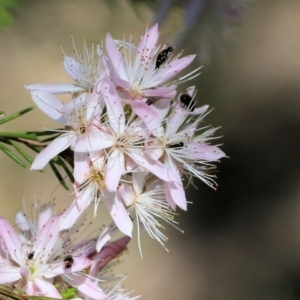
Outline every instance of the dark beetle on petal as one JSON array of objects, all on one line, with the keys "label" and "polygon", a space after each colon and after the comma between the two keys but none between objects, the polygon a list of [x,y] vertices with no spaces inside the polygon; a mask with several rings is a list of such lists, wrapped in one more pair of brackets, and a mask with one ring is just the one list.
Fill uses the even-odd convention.
[{"label": "dark beetle on petal", "polygon": [[195,108],[195,102],[193,101],[191,96],[187,94],[182,94],[180,97],[180,101],[183,105],[185,107],[191,111],[193,112]]},{"label": "dark beetle on petal", "polygon": [[155,70],[157,69],[167,60],[169,53],[171,53],[174,49],[173,47],[169,46],[169,47],[163,50],[159,53],[157,57],[156,62]]},{"label": "dark beetle on petal", "polygon": [[169,147],[167,148],[173,148],[178,150],[183,148],[182,147],[184,146],[184,143],[182,142],[179,143],[167,146]]},{"label": "dark beetle on petal", "polygon": [[72,256],[71,255],[67,255],[64,259],[64,265],[65,265],[64,269],[70,269],[72,266],[74,262],[74,260]]},{"label": "dark beetle on petal", "polygon": [[36,252],[33,251],[31,252],[27,255],[28,260],[32,260],[34,256],[34,253]]}]

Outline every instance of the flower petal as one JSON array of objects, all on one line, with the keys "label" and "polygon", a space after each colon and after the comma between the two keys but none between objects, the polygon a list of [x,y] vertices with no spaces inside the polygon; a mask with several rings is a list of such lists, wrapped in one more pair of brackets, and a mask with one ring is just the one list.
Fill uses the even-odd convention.
[{"label": "flower petal", "polygon": [[42,261],[47,260],[48,256],[52,255],[53,249],[55,248],[55,244],[57,243],[59,235],[59,218],[57,215],[56,217],[52,217],[46,224],[42,226],[42,228],[38,233],[37,237],[35,241],[32,249],[37,255],[36,259],[40,259]]},{"label": "flower petal", "polygon": [[39,295],[40,297],[41,292],[40,290],[33,281],[27,281],[26,292],[27,295]]},{"label": "flower petal", "polygon": [[167,183],[165,183],[166,187],[166,199],[170,207],[175,211],[176,211],[176,205],[170,193],[169,189],[167,185]]},{"label": "flower petal", "polygon": [[47,281],[41,278],[34,277],[34,282],[36,285],[40,290],[46,297],[62,299],[62,297],[57,290],[54,285]]},{"label": "flower petal", "polygon": [[44,149],[38,154],[37,154],[33,163],[32,162],[31,170],[40,170],[44,168],[49,161],[64,150],[68,148],[71,144],[74,138],[75,139],[76,138],[75,133],[71,132],[67,133],[66,133],[59,136],[55,139]]},{"label": "flower petal", "polygon": [[43,226],[44,225],[45,225],[48,220],[53,216],[53,206],[52,202],[50,202],[43,206],[39,213],[38,218],[38,228],[36,229],[41,230]]},{"label": "flower petal", "polygon": [[168,99],[172,99],[175,98],[175,97],[177,93],[177,91],[175,90],[166,94],[162,95],[162,98]]},{"label": "flower petal", "polygon": [[176,182],[168,182],[167,185],[168,190],[169,194],[172,199],[172,203],[173,202],[182,209],[186,211],[187,209],[187,202],[183,185]]},{"label": "flower petal", "polygon": [[81,82],[82,80],[81,76],[79,79],[78,76],[80,74],[82,74],[82,77],[85,78],[88,71],[85,66],[77,61],[72,57],[65,55],[64,56],[63,61],[63,65],[65,70],[69,75],[75,82]]},{"label": "flower petal", "polygon": [[105,149],[110,147],[113,146],[114,142],[109,134],[105,132],[101,131],[92,131],[92,132],[80,136],[76,138],[71,146],[72,150],[76,152],[90,152]]},{"label": "flower petal", "polygon": [[64,83],[55,83],[51,84],[36,84],[26,85],[24,86],[27,90],[32,91],[41,91],[46,92],[52,94],[56,94],[73,93],[80,92],[85,90],[84,88],[76,84]]},{"label": "flower petal", "polygon": [[208,110],[209,106],[210,105],[205,105],[201,107],[197,107],[193,110],[195,111],[189,111],[189,115],[199,115],[204,113]]},{"label": "flower petal", "polygon": [[154,109],[150,106],[141,100],[133,100],[131,103],[131,107],[134,112],[146,125],[149,130],[157,128],[160,125],[161,121],[158,115]]},{"label": "flower petal", "polygon": [[205,160],[210,161],[215,161],[225,156],[225,153],[221,150],[218,147],[205,144],[193,143],[189,143],[187,146],[188,150],[191,151],[196,158]]},{"label": "flower petal", "polygon": [[146,177],[149,173],[150,172],[133,172],[132,175],[132,183],[134,191],[136,195],[139,195],[143,193],[145,187]]},{"label": "flower petal", "polygon": [[74,98],[73,97],[71,101],[64,103],[63,102],[64,109],[64,113],[65,115],[74,117],[74,113],[76,113],[84,106],[86,106],[87,100],[90,94],[85,92],[81,92],[83,93],[79,93],[77,97]]},{"label": "flower petal", "polygon": [[[0,232],[10,256],[16,263],[21,264],[23,260],[22,249],[22,243],[19,235],[8,221],[4,218],[0,217]],[[25,251],[24,248],[23,251]]]},{"label": "flower petal", "polygon": [[30,231],[31,230],[30,223],[26,216],[22,212],[18,211],[15,217],[15,222],[19,228],[22,232]]},{"label": "flower petal", "polygon": [[122,80],[117,72],[118,71],[116,71],[112,69],[110,73],[111,73],[111,79],[116,85],[116,86],[120,87],[126,91],[132,90],[131,89],[131,85],[128,81]]},{"label": "flower petal", "polygon": [[142,38],[138,46],[137,51],[139,54],[140,52],[142,56],[149,56],[154,48],[155,48],[159,37],[158,25],[156,22],[156,24],[152,26],[149,30],[147,30],[145,34]]},{"label": "flower petal", "polygon": [[180,174],[177,166],[173,159],[168,156],[167,156],[165,160],[165,164],[169,167],[168,168],[177,179],[177,180],[173,182],[169,182],[167,185],[169,194],[175,204],[184,210],[187,210],[187,203],[184,188],[182,183]]},{"label": "flower petal", "polygon": [[102,198],[111,216],[115,223],[118,227],[120,231],[129,236],[132,237],[132,234],[133,224],[125,207],[123,203],[116,193],[109,192],[107,189],[104,189]]},{"label": "flower petal", "polygon": [[96,248],[97,252],[99,252],[102,248],[115,234],[119,232],[118,228],[115,223],[116,222],[111,222],[109,226],[104,230],[102,232],[97,241]]},{"label": "flower petal", "polygon": [[88,120],[90,120],[95,116],[101,115],[104,106],[104,102],[102,94],[97,92],[95,89],[91,95],[90,93],[87,99],[86,116],[87,121]]},{"label": "flower petal", "polygon": [[76,200],[77,202],[77,206],[80,211],[81,212],[85,211],[92,201],[95,200],[95,196],[94,194],[96,189],[94,189],[94,183],[95,185],[97,184],[93,182],[89,184],[88,184],[79,190],[79,193],[77,190],[77,196]]},{"label": "flower petal", "polygon": [[[165,98],[165,96],[169,94],[172,95],[174,94],[172,93],[176,90],[177,86],[175,85],[170,85],[172,86],[164,87],[154,87],[156,88],[147,89],[143,90],[143,93],[144,97],[160,97]],[[171,93],[173,94],[170,94]]]},{"label": "flower petal", "polygon": [[58,122],[64,125],[65,125],[69,124],[64,114],[63,114],[65,110],[64,105],[61,100],[58,99],[58,98],[51,94],[46,92],[36,91],[32,91],[31,94],[32,99],[39,108],[41,110],[47,115]]},{"label": "flower petal", "polygon": [[3,265],[1,266],[0,267],[0,284],[3,284],[17,281],[17,280],[21,279],[20,269],[11,265]]},{"label": "flower petal", "polygon": [[171,78],[175,76],[180,72],[191,64],[191,62],[195,59],[196,55],[189,55],[182,58],[173,60],[168,63],[165,67],[158,69],[163,71],[160,73],[159,74],[161,77],[162,82],[165,82]]},{"label": "flower petal", "polygon": [[89,163],[90,158],[88,154],[88,153],[83,152],[85,153],[74,152],[74,171],[73,173],[75,181],[78,184],[82,184],[86,179],[89,173],[90,169]]},{"label": "flower petal", "polygon": [[121,80],[128,81],[127,73],[126,72],[123,61],[123,58],[112,37],[110,33],[107,33],[106,35],[105,42],[108,56],[113,67],[115,71],[119,74]]},{"label": "flower petal", "polygon": [[188,114],[187,110],[182,108],[181,106],[176,103],[173,107],[173,111],[171,115],[167,118],[166,127],[166,136],[168,136],[172,134],[177,132],[180,127],[185,120]]},{"label": "flower petal", "polygon": [[[118,192],[118,193],[124,204],[127,207],[131,206],[133,203],[135,198],[135,194],[132,187],[130,185],[126,184],[123,184],[119,187]],[[132,173],[135,174],[135,173],[136,172]]]},{"label": "flower petal", "polygon": [[70,206],[60,215],[59,222],[59,231],[60,231],[71,228],[75,223],[80,216],[84,211],[85,210],[81,210],[78,208],[77,199],[74,199]]},{"label": "flower petal", "polygon": [[165,131],[163,125],[161,124],[165,117],[169,111],[170,107],[170,99],[160,99],[150,106],[140,100],[133,100],[131,106],[133,110],[139,117],[143,121],[149,132],[150,132],[157,137],[162,137]]},{"label": "flower petal", "polygon": [[156,113],[159,117],[160,122],[164,121],[163,120],[166,116],[169,111],[171,104],[171,100],[169,99],[161,99],[157,101],[152,105],[152,108]]},{"label": "flower petal", "polygon": [[178,181],[178,178],[177,178],[166,168],[164,164],[163,164],[158,160],[154,160],[149,157],[142,152],[141,150],[137,149],[131,149],[131,150],[129,154],[132,159],[140,166],[148,170],[159,178],[165,181]]},{"label": "flower petal", "polygon": [[[195,91],[195,86],[191,86],[185,89],[185,93],[189,95],[191,97],[192,97]],[[179,99],[182,93],[178,96]]]},{"label": "flower petal", "polygon": [[62,276],[64,281],[65,281],[72,286],[77,288],[80,292],[86,296],[96,300],[102,299],[106,299],[106,296],[102,289],[94,282],[93,282],[88,278],[87,277],[80,274],[69,274],[66,276]]},{"label": "flower petal", "polygon": [[114,83],[110,81],[106,78],[103,82],[102,87],[103,85],[102,91],[105,103],[106,103],[107,114],[109,119],[109,124],[113,129],[116,132],[120,134],[124,132],[125,126],[125,119],[124,110],[120,99],[116,89]]},{"label": "flower petal", "polygon": [[107,161],[107,166],[106,171],[105,182],[106,186],[109,191],[114,192],[116,191],[120,181],[121,176],[125,173],[125,165],[124,156],[123,152],[118,149],[116,149],[112,151],[112,153],[108,156]]},{"label": "flower petal", "polygon": [[91,259],[92,260],[89,275],[95,277],[99,276],[98,275],[100,270],[112,260],[117,257],[120,253],[120,252],[124,250],[131,239],[130,237],[126,236],[125,236],[121,238],[104,246],[101,250],[101,251],[94,255]]}]

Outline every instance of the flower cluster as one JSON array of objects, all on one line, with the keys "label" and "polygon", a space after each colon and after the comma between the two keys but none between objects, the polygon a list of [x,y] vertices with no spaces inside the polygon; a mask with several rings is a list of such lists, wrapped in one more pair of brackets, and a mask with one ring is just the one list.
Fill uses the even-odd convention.
[{"label": "flower cluster", "polygon": [[[189,184],[195,176],[211,187],[215,187],[214,163],[226,155],[217,145],[211,145],[216,128],[201,125],[208,111],[208,105],[197,106],[195,86],[180,90],[179,85],[199,75],[200,67],[186,75],[179,74],[194,61],[195,55],[182,56],[173,54],[175,48],[169,45],[158,46],[158,25],[147,29],[136,46],[131,35],[129,40],[114,40],[108,32],[102,45],[89,48],[85,42],[82,55],[74,46],[75,54],[74,58],[64,54],[63,63],[65,70],[76,83],[31,84],[26,86],[36,105],[46,114],[62,125],[55,138],[36,156],[31,169],[41,170],[54,158],[63,152],[72,153],[75,198],[69,207],[59,214],[55,213],[53,203],[40,206],[35,202],[36,214],[33,218],[20,212],[15,217],[20,233],[4,218],[0,216],[0,283],[23,295],[70,299],[74,298],[110,300],[138,300],[121,286],[127,274],[114,275],[110,270],[111,261],[118,257],[126,247],[132,236],[134,221],[137,225],[139,249],[142,254],[139,234],[141,228],[166,249],[162,221],[178,229],[175,219],[177,207],[187,211],[187,203],[183,182],[186,177]],[[94,216],[98,211],[99,203],[104,203],[112,218],[111,225],[88,236],[81,220],[83,212],[94,202]],[[70,98],[66,103],[57,97],[61,94],[70,94]],[[122,238],[110,240],[118,233],[123,233]]]},{"label": "flower cluster", "polygon": [[[25,86],[30,91],[34,103],[46,114],[64,126],[59,135],[42,151],[36,156],[31,169],[42,169],[54,157],[69,147],[74,153],[74,186],[76,198],[64,215],[68,220],[75,219],[93,202],[95,206],[95,216],[100,202],[105,204],[113,220],[112,227],[116,227],[127,236],[132,237],[133,221],[136,221],[138,228],[144,229],[155,239],[165,247],[166,236],[161,232],[160,219],[176,227],[174,218],[176,207],[187,210],[187,203],[183,183],[184,175],[190,179],[197,177],[212,187],[215,185],[214,176],[210,171],[215,166],[211,163],[217,161],[225,155],[218,147],[210,144],[216,128],[200,127],[204,117],[208,111],[208,106],[196,107],[195,94],[195,86],[180,91],[178,85],[199,75],[200,68],[180,77],[180,73],[193,62],[195,55],[182,56],[173,54],[174,48],[168,45],[158,46],[159,33],[157,24],[147,29],[136,46],[131,35],[129,40],[115,40],[107,32],[103,45],[89,49],[85,43],[82,55],[75,48],[75,59],[64,54],[63,64],[66,71],[76,83],[34,84]],[[71,99],[66,103],[61,101],[55,94],[71,93]],[[103,240],[101,235],[96,245],[98,252],[103,247]],[[112,236],[115,232],[111,230],[107,236]]]},{"label": "flower cluster", "polygon": [[82,222],[72,226],[74,222],[66,221],[65,213],[54,215],[53,203],[49,203],[40,207],[36,205],[36,215],[33,219],[18,211],[16,217],[16,223],[21,233],[17,233],[13,226],[4,218],[0,217],[0,283],[8,285],[28,295],[43,296],[54,298],[74,298],[72,295],[79,295],[84,299],[122,299],[126,300],[138,298],[129,298],[129,293],[123,290],[120,285],[126,276],[122,275],[109,278],[119,280],[114,287],[107,287],[108,279],[101,273],[104,268],[126,248],[130,238],[125,236],[113,242],[106,243],[107,228],[101,235],[102,245],[100,249],[96,251],[97,238],[89,238],[79,239],[80,233],[86,229]]}]

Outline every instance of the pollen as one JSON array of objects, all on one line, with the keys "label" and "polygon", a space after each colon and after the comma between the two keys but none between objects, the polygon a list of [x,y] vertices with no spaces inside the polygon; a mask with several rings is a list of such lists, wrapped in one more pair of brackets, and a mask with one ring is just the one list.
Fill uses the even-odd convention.
[{"label": "pollen", "polygon": [[96,183],[99,192],[100,192],[104,189],[105,185],[104,177],[102,173],[97,170],[91,169],[88,181]]}]

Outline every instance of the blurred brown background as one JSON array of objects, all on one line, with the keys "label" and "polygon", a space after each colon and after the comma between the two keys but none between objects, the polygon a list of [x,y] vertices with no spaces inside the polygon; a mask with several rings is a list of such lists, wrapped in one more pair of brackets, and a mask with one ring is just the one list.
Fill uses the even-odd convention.
[{"label": "blurred brown background", "polygon": [[[215,109],[208,117],[206,122],[215,126],[223,125],[218,134],[224,135],[222,149],[231,157],[218,164],[218,191],[214,191],[196,180],[197,189],[190,187],[188,191],[189,200],[193,202],[187,213],[181,212],[179,217],[181,228],[187,232],[183,235],[167,227],[167,234],[170,238],[168,254],[154,241],[144,234],[142,239],[144,258],[139,257],[136,240],[132,241],[128,254],[123,257],[124,262],[117,270],[130,273],[124,285],[129,289],[135,289],[146,300],[154,299],[247,300],[283,299],[292,300],[300,299],[300,193],[299,189],[300,81],[300,1],[270,1],[252,2],[244,19],[243,26],[227,44],[223,45],[223,56],[212,53],[211,63],[206,65],[201,76],[189,83],[198,87],[197,101],[199,105],[208,104]],[[145,24],[153,19],[153,11],[146,5],[139,6],[137,11],[128,1],[116,1],[117,6],[109,7],[106,1],[96,0],[83,1],[77,0],[49,1],[28,0],[14,13],[15,23],[11,28],[1,30],[0,67],[1,110],[9,114],[32,105],[29,93],[23,88],[23,84],[50,82],[71,82],[63,69],[59,42],[68,54],[72,54],[71,31],[80,50],[84,36],[90,42],[99,43],[106,32],[110,31],[116,38],[122,37],[123,31],[133,30],[138,35],[144,31]],[[56,198],[58,207],[63,208],[72,200],[72,196],[60,187],[50,168],[41,173],[22,169],[0,152],[1,170],[0,192],[1,196],[1,214],[12,221],[23,196],[30,202],[34,194],[46,201]],[[36,130],[40,126],[55,129],[57,125],[37,109],[27,115],[2,126],[1,131],[24,130]],[[171,44],[177,30],[182,29],[181,8],[175,7],[164,25],[160,42]],[[193,53],[195,41],[186,45],[185,53]],[[94,224],[108,222],[99,215]],[[208,30],[206,38],[214,38]]]}]

